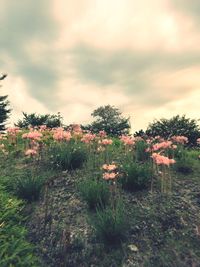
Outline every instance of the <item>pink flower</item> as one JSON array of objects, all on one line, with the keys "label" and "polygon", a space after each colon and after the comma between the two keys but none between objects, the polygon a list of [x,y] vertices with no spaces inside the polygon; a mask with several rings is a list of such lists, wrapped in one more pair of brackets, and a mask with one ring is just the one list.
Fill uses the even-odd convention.
[{"label": "pink flower", "polygon": [[107,180],[111,180],[115,179],[118,174],[118,173],[111,172],[111,173],[106,172],[106,173],[103,174],[103,179]]},{"label": "pink flower", "polygon": [[22,133],[22,138],[25,139],[27,138],[28,134],[29,133],[24,133],[23,135]]},{"label": "pink flower", "polygon": [[120,137],[120,140],[126,145],[131,145],[135,144],[135,139],[129,136],[123,135]]},{"label": "pink flower", "polygon": [[43,131],[47,129],[47,126],[45,125],[40,125],[39,127],[41,131]]},{"label": "pink flower", "polygon": [[22,138],[25,138],[33,140],[39,140],[37,141],[41,140],[42,135],[43,136],[41,132],[35,131],[31,131],[22,135]]},{"label": "pink flower", "polygon": [[11,129],[11,127],[7,129],[7,132],[11,135],[16,135],[19,131],[20,133],[20,128],[18,127],[12,127]]},{"label": "pink flower", "polygon": [[174,142],[182,144],[188,143],[188,138],[184,136],[174,136],[171,138]]},{"label": "pink flower", "polygon": [[166,149],[171,147],[172,143],[171,141],[165,141],[163,142],[154,144],[152,147],[152,150],[155,151],[159,150],[160,149]]},{"label": "pink flower", "polygon": [[72,137],[70,132],[68,131],[64,131],[63,128],[58,128],[54,131],[53,138],[54,140],[59,141],[64,140],[69,141]]},{"label": "pink flower", "polygon": [[101,144],[104,145],[110,145],[114,142],[110,139],[104,139],[98,142]]},{"label": "pink flower", "polygon": [[96,135],[94,134],[89,133],[85,134],[81,140],[81,141],[85,143],[89,143],[93,141],[96,137]]},{"label": "pink flower", "polygon": [[196,141],[199,146],[200,144],[200,139],[199,137]]},{"label": "pink flower", "polygon": [[117,167],[115,164],[109,164],[111,165],[104,164],[102,167],[104,170],[111,171],[115,170]]},{"label": "pink flower", "polygon": [[25,151],[25,155],[28,156],[33,156],[37,154],[37,151],[34,149],[29,149]]},{"label": "pink flower", "polygon": [[165,165],[169,166],[170,164],[174,164],[175,162],[175,160],[173,159],[169,159],[169,158],[159,154],[160,153],[153,153],[151,157],[152,157],[154,162],[158,165]]},{"label": "pink flower", "polygon": [[100,130],[98,134],[101,138],[105,138],[107,135],[105,131],[103,130],[101,132]]},{"label": "pink flower", "polygon": [[71,125],[71,126],[73,134],[79,136],[80,134],[81,136],[83,132],[81,128],[81,125],[77,124],[75,124]]},{"label": "pink flower", "polygon": [[64,139],[67,141],[71,141],[70,140],[72,137],[70,132],[69,131],[65,131],[67,132],[64,132],[63,137],[64,135]]}]

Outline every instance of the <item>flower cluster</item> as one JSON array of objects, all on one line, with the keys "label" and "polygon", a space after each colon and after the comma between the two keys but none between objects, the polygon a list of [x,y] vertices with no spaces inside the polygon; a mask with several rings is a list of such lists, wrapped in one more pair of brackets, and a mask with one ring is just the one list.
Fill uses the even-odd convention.
[{"label": "flower cluster", "polygon": [[20,128],[18,127],[11,127],[13,128],[8,128],[7,131],[8,134],[11,135],[16,135],[19,131],[20,133]]},{"label": "flower cluster", "polygon": [[45,131],[47,128],[47,126],[45,125],[40,125],[39,128],[40,131]]},{"label": "flower cluster", "polygon": [[84,135],[81,139],[81,141],[87,144],[88,144],[95,140],[96,136],[97,135],[90,133],[88,133]]},{"label": "flower cluster", "polygon": [[120,140],[126,145],[134,145],[135,143],[135,139],[129,136],[123,135],[120,137]]},{"label": "flower cluster", "polygon": [[165,156],[161,155],[158,153],[153,153],[151,157],[152,157],[154,162],[158,165],[165,165],[169,166],[170,164],[174,164],[175,162],[175,160],[173,159],[171,159]]},{"label": "flower cluster", "polygon": [[117,171],[116,173],[117,167],[115,164],[104,164],[102,167],[102,168],[105,172],[103,174],[103,179],[106,180],[113,180],[117,177],[118,173]]},{"label": "flower cluster", "polygon": [[53,138],[54,140],[58,141],[67,140],[65,141],[70,141],[70,140],[72,137],[70,132],[68,131],[64,131],[64,129],[62,128],[58,128],[54,131]]},{"label": "flower cluster", "polygon": [[110,139],[104,139],[102,140],[101,141],[100,139],[99,144],[103,145],[107,146],[105,145],[110,145],[114,142]]},{"label": "flower cluster", "polygon": [[98,136],[101,138],[105,138],[107,135],[105,131],[103,130],[101,131],[99,131]]},{"label": "flower cluster", "polygon": [[35,131],[31,131],[27,133],[24,133],[22,136],[23,139],[27,139],[40,141],[42,136],[43,136],[41,132]]},{"label": "flower cluster", "polygon": [[152,150],[155,151],[162,149],[166,149],[171,147],[172,145],[172,141],[162,141],[164,142],[154,144],[152,147]]},{"label": "flower cluster", "polygon": [[179,144],[184,144],[188,143],[188,138],[184,136],[174,136],[170,139],[173,139],[171,140]]},{"label": "flower cluster", "polygon": [[72,127],[72,131],[75,136],[79,136],[82,135],[83,132],[80,125],[78,124],[74,124],[70,127]]},{"label": "flower cluster", "polygon": [[33,156],[37,154],[37,150],[33,149],[28,149],[25,151],[25,155],[28,156]]}]

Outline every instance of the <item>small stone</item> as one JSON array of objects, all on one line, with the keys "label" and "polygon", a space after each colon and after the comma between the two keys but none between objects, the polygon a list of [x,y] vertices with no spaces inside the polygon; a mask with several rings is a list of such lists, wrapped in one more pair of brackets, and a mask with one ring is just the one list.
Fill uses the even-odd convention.
[{"label": "small stone", "polygon": [[136,245],[132,244],[127,246],[129,247],[128,248],[132,251],[134,252],[138,252],[138,247]]}]

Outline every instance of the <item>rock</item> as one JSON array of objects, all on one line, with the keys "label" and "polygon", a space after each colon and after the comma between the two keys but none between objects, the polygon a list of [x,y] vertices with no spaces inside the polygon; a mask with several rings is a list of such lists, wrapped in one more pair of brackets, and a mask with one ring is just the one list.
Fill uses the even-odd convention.
[{"label": "rock", "polygon": [[131,245],[128,245],[128,248],[133,252],[138,252],[138,250],[139,250],[137,246],[133,244],[129,244]]}]

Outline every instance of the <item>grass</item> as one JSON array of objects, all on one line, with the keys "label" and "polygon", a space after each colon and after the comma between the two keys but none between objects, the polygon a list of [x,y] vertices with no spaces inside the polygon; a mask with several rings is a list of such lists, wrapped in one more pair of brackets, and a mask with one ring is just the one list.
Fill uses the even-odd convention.
[{"label": "grass", "polygon": [[96,232],[97,238],[99,238],[105,243],[109,245],[116,245],[123,241],[126,236],[128,226],[126,217],[123,204],[121,200],[118,200],[117,203],[116,202],[114,206],[108,206],[104,209],[97,209],[96,216],[92,216],[92,223],[94,228]]},{"label": "grass", "polygon": [[20,266],[24,267],[29,266],[39,266],[39,262],[34,254],[34,250],[33,245],[26,241],[27,235],[27,231],[23,225],[22,226],[22,221],[24,221],[21,211],[23,207],[23,202],[8,194],[3,187],[0,187],[0,266],[5,267],[9,266],[11,267]]},{"label": "grass", "polygon": [[109,203],[110,194],[108,185],[107,185],[105,181],[94,179],[96,178],[86,178],[86,179],[80,182],[78,186],[80,192],[82,197],[87,203],[90,209],[103,208]]},{"label": "grass", "polygon": [[[2,156],[0,163],[1,174],[0,179],[0,266],[51,266],[75,266],[79,267],[96,266],[127,266],[166,267],[199,266],[200,258],[200,190],[198,150],[190,150],[186,151],[187,160],[181,163],[181,154],[177,157],[178,166],[184,166],[188,163],[192,171],[187,174],[174,167],[172,171],[173,185],[171,194],[165,196],[156,188],[152,193],[147,190],[153,174],[144,162],[149,158],[143,157],[144,143],[138,146],[137,156],[123,154],[125,150],[116,139],[113,146],[109,147],[109,154],[94,154],[90,146],[91,152],[86,158],[75,153],[75,167],[66,168],[68,160],[64,149],[62,155],[58,157],[58,162],[63,162],[59,168],[49,162],[50,166],[42,160],[25,159],[16,152],[6,157]],[[111,164],[113,160],[119,167],[117,171],[123,170],[124,176],[114,181],[104,181],[101,176],[101,167],[103,163]],[[136,163],[123,164],[127,156],[130,160],[137,159]],[[60,155],[56,149],[53,155]],[[46,159],[52,160],[50,153]],[[112,192],[113,185],[117,192]]]},{"label": "grass", "polygon": [[121,179],[122,186],[127,190],[131,191],[135,191],[145,189],[149,187],[152,177],[153,173],[150,165],[145,163],[146,164],[139,164],[135,162],[131,162],[133,163],[126,164],[124,165],[123,170],[123,175]]}]

